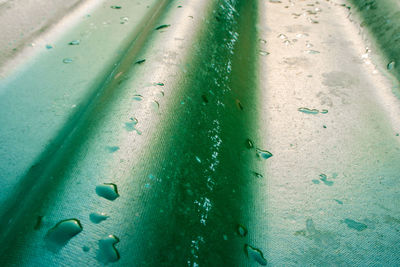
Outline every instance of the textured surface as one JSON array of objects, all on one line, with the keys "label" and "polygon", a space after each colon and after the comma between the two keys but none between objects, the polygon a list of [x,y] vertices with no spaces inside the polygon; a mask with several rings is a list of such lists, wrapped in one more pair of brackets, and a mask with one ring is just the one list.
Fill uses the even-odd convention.
[{"label": "textured surface", "polygon": [[[49,19],[49,29],[34,40],[35,46],[25,48],[11,61],[2,60],[0,91],[0,151],[1,203],[0,264],[8,266],[100,266],[105,264],[127,266],[254,266],[265,263],[259,250],[271,266],[396,266],[400,264],[400,192],[400,104],[396,63],[400,48],[391,38],[400,27],[395,10],[399,11],[396,1],[308,1],[304,0],[258,1],[223,0],[207,1],[121,1],[85,1],[56,23]],[[379,30],[382,18],[386,18],[385,34]],[[0,8],[13,1],[2,1]],[[80,44],[68,45],[78,39]]]}]

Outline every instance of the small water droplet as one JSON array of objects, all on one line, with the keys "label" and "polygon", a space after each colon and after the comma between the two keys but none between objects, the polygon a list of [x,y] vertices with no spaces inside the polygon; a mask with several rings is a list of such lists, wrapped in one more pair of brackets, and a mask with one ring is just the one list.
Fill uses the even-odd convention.
[{"label": "small water droplet", "polygon": [[251,141],[248,137],[245,142],[245,144],[246,148],[250,149],[254,148],[254,143],[253,145],[252,139]]},{"label": "small water droplet", "polygon": [[180,5],[178,5],[177,8],[182,8],[182,6]]},{"label": "small water droplet", "polygon": [[259,42],[262,44],[267,44],[267,41],[263,39],[259,39]]},{"label": "small water droplet", "polygon": [[155,28],[155,30],[158,30],[163,29],[171,26],[169,25],[171,24],[163,24],[165,25],[161,25]]},{"label": "small water droplet", "polygon": [[253,175],[254,175],[258,178],[262,178],[265,177],[261,174],[257,172],[254,172],[253,170]]},{"label": "small water droplet", "polygon": [[137,61],[133,64],[141,64],[145,62],[147,60],[144,59],[142,59]]},{"label": "small water droplet", "polygon": [[315,184],[320,184],[320,181],[315,179],[314,179],[311,181]]},{"label": "small water droplet", "polygon": [[328,186],[332,186],[334,182],[332,181],[328,181],[327,179],[327,175],[323,174],[318,175],[320,176],[320,180],[326,185]]},{"label": "small water droplet", "polygon": [[202,94],[204,95],[201,96],[204,103],[208,103],[208,99],[206,95]]},{"label": "small water droplet", "polygon": [[96,186],[96,192],[98,196],[105,198],[109,200],[114,200],[119,197],[118,191],[117,189],[117,185],[116,185],[112,183],[104,183],[104,184]]},{"label": "small water droplet", "polygon": [[80,44],[80,40],[74,40],[70,42],[69,41],[69,45],[79,45]]},{"label": "small water droplet", "polygon": [[327,114],[328,112],[328,110],[327,109],[323,109],[319,112],[322,114]]},{"label": "small water droplet", "polygon": [[52,228],[47,232],[46,237],[47,244],[49,249],[53,250],[57,250],[66,245],[71,238],[80,233],[83,229],[81,224],[79,220],[75,219],[67,219],[59,222]]},{"label": "small water droplet", "polygon": [[120,24],[124,24],[128,23],[129,19],[128,17],[120,17]]},{"label": "small water droplet", "polygon": [[351,219],[346,218],[344,221],[345,225],[346,223],[348,227],[354,229],[358,231],[362,231],[368,228],[368,226],[366,224],[359,222],[356,221]]},{"label": "small water droplet", "polygon": [[132,99],[138,101],[142,101],[143,100],[143,96],[141,95],[134,95]]},{"label": "small water droplet", "polygon": [[73,61],[73,59],[69,58],[64,58],[63,61],[63,63],[68,64],[68,63],[72,63]]},{"label": "small water droplet", "polygon": [[42,223],[43,216],[37,216],[36,225],[35,223],[34,230],[38,230],[40,227]]},{"label": "small water droplet", "polygon": [[98,224],[99,223],[107,219],[110,216],[108,216],[104,213],[91,213],[89,216],[91,222]]},{"label": "small water droplet", "polygon": [[395,67],[395,61],[391,61],[391,62],[387,64],[387,69],[390,70],[394,69]]},{"label": "small water droplet", "polygon": [[241,110],[243,110],[243,107],[240,101],[241,100],[236,99],[236,102],[235,100],[237,107]]},{"label": "small water droplet", "polygon": [[98,259],[102,262],[108,263],[109,262],[115,262],[119,260],[120,256],[118,251],[115,247],[116,244],[120,242],[119,238],[114,235],[110,235],[105,238],[99,241],[99,250]]},{"label": "small water droplet", "polygon": [[320,54],[320,52],[316,50],[306,50],[303,52],[310,54]]},{"label": "small water droplet", "polygon": [[107,146],[106,148],[108,152],[113,153],[119,150],[120,148],[117,146]]},{"label": "small water droplet", "polygon": [[265,259],[261,250],[257,248],[255,248],[247,244],[246,243],[244,247],[246,255],[251,259],[254,260],[259,263],[259,264],[264,266],[267,265],[267,260]]},{"label": "small water droplet", "polygon": [[267,159],[273,156],[274,155],[270,152],[266,150],[261,150],[263,149],[256,148],[257,156],[258,156],[264,159]]},{"label": "small water droplet", "polygon": [[159,102],[154,100],[154,101],[151,102],[151,107],[153,110],[154,111],[158,111],[160,106]]},{"label": "small water droplet", "polygon": [[153,83],[155,84],[153,85],[164,86],[164,83],[159,82],[157,83]]},{"label": "small water droplet", "polygon": [[223,235],[223,238],[226,242],[228,240],[228,236],[227,235]]},{"label": "small water droplet", "polygon": [[270,54],[270,53],[266,51],[260,50],[259,53],[259,55],[264,56],[266,56]]},{"label": "small water droplet", "polygon": [[343,201],[336,199],[333,200],[336,201],[338,204],[343,205]]},{"label": "small water droplet", "polygon": [[242,237],[245,237],[247,235],[248,231],[246,227],[240,224],[238,224],[237,227],[237,234]]},{"label": "small water droplet", "polygon": [[46,49],[52,49],[54,47],[52,45],[48,44],[44,47],[46,47]]},{"label": "small water droplet", "polygon": [[322,127],[326,129],[328,127],[326,125],[322,125],[324,126]]},{"label": "small water droplet", "polygon": [[278,38],[283,39],[287,39],[288,37],[284,34],[280,34],[279,33]]},{"label": "small water droplet", "polygon": [[201,159],[197,156],[195,156],[196,161],[199,161],[197,162],[201,163]]},{"label": "small water droplet", "polygon": [[114,5],[113,6],[109,6],[113,9],[121,9],[122,7],[123,6]]},{"label": "small water droplet", "polygon": [[311,109],[303,107],[299,108],[298,107],[298,111],[308,114],[318,114],[319,112],[319,110],[315,109]]},{"label": "small water droplet", "polygon": [[82,249],[84,252],[87,252],[91,249],[87,246],[83,246]]}]

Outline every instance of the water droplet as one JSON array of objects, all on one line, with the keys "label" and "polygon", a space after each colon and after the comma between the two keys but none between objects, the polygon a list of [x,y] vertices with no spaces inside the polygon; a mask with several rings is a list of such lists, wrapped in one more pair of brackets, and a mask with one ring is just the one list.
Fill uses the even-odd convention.
[{"label": "water droplet", "polygon": [[144,59],[142,59],[137,61],[133,64],[141,64],[145,62],[147,60]]},{"label": "water droplet", "polygon": [[263,39],[259,39],[259,42],[262,44],[267,44],[267,41]]},{"label": "water droplet", "polygon": [[243,110],[243,107],[241,103],[237,98],[236,101],[235,100],[237,107],[241,110]]},{"label": "water droplet", "polygon": [[54,47],[52,45],[48,44],[44,47],[46,47],[46,49],[52,49]]},{"label": "water droplet", "polygon": [[261,174],[257,172],[254,172],[253,170],[253,174],[258,178],[262,178],[265,177]]},{"label": "water droplet", "polygon": [[197,162],[201,163],[201,159],[197,156],[195,156],[196,161],[199,161]]},{"label": "water droplet", "polygon": [[267,159],[273,156],[274,155],[270,152],[266,150],[262,150],[258,148],[256,148],[257,156],[258,156],[264,159]]},{"label": "water droplet", "polygon": [[306,50],[303,52],[310,54],[319,54],[320,52],[316,50]]},{"label": "water droplet", "polygon": [[141,95],[134,95],[132,99],[138,101],[142,101],[143,100],[143,96]]},{"label": "water droplet", "polygon": [[91,222],[98,224],[99,223],[107,219],[110,216],[108,216],[104,213],[91,213],[89,216]]},{"label": "water droplet", "polygon": [[120,24],[124,24],[128,23],[129,19],[128,17],[120,17]]},{"label": "water droplet", "polygon": [[319,112],[322,114],[327,114],[328,112],[328,110],[327,109],[323,109]]},{"label": "water droplet", "polygon": [[320,184],[320,181],[315,179],[314,179],[311,181],[315,184]]},{"label": "water droplet", "polygon": [[248,231],[246,227],[240,224],[238,224],[237,227],[237,234],[242,237],[245,237],[247,235]]},{"label": "water droplet", "polygon": [[96,192],[98,196],[105,198],[109,200],[114,200],[119,197],[118,191],[116,185],[112,183],[104,183],[104,184],[96,186]]},{"label": "water droplet", "polygon": [[291,42],[289,40],[286,40],[282,42],[287,46],[291,45]]},{"label": "water droplet", "polygon": [[322,125],[324,126],[322,127],[326,129],[328,127],[326,125]]},{"label": "water droplet", "polygon": [[280,34],[279,33],[278,38],[283,39],[287,39],[288,37],[284,34]]},{"label": "water droplet", "polygon": [[298,107],[298,111],[308,114],[318,114],[319,112],[319,110],[315,109],[311,109],[303,107],[299,108]]},{"label": "water droplet", "polygon": [[346,218],[344,221],[344,223],[346,223],[348,227],[354,229],[358,231],[362,231],[368,228],[369,227],[365,224],[360,222],[355,221],[351,219]]},{"label": "water droplet", "polygon": [[113,8],[111,9],[120,9],[123,7],[121,6],[114,5],[109,7]]},{"label": "water droplet", "polygon": [[228,240],[228,236],[227,235],[223,235],[223,238],[226,242]]},{"label": "water droplet", "polygon": [[158,30],[163,29],[171,26],[169,25],[171,24],[163,24],[165,25],[161,25],[155,28],[155,30]]},{"label": "water droplet", "polygon": [[83,246],[82,249],[84,252],[87,252],[91,249],[87,246]]},{"label": "water droplet", "polygon": [[208,101],[207,96],[203,94],[202,96],[201,96],[204,103],[208,103]]},{"label": "water droplet", "polygon": [[108,152],[113,153],[119,150],[120,148],[117,146],[107,146],[106,148]]},{"label": "water droplet", "polygon": [[177,8],[182,8],[182,6],[180,5],[178,5]]},{"label": "water droplet", "polygon": [[390,61],[392,62],[388,63],[387,68],[389,70],[391,70],[395,68],[395,61]]},{"label": "water droplet", "polygon": [[259,55],[264,56],[266,56],[270,54],[270,53],[266,51],[260,50],[259,53]]},{"label": "water droplet", "polygon": [[247,244],[246,243],[244,247],[246,255],[251,259],[254,260],[259,263],[259,264],[264,266],[267,265],[267,260],[265,259],[261,250],[257,248],[255,248]]},{"label": "water droplet", "polygon": [[245,144],[246,148],[251,149],[255,146],[254,145],[252,141],[251,139],[250,141],[249,137],[247,140],[246,138]]},{"label": "water droplet", "polygon": [[72,63],[73,61],[73,59],[69,58],[64,58],[63,61],[63,63],[68,64],[68,63]]},{"label": "water droplet", "polygon": [[36,225],[35,223],[34,230],[38,230],[40,227],[42,223],[43,216],[37,216]]},{"label": "water droplet", "polygon": [[154,83],[154,85],[164,86],[164,83],[158,82],[159,83]]},{"label": "water droplet", "polygon": [[338,204],[343,205],[343,201],[336,199],[333,200],[336,201]]},{"label": "water droplet", "polygon": [[151,102],[151,107],[153,111],[158,111],[159,110],[159,106],[160,106],[159,102],[154,100],[154,101]]},{"label": "water droplet", "polygon": [[52,228],[48,231],[46,235],[46,239],[48,247],[52,250],[56,250],[67,244],[70,239],[81,232],[83,229],[81,224],[79,220],[75,219],[67,219],[59,222]]},{"label": "water droplet", "polygon": [[114,235],[110,235],[105,238],[99,241],[99,254],[98,256],[99,260],[106,263],[111,262],[115,262],[119,260],[120,256],[118,251],[115,247],[116,244],[120,242],[119,238]]},{"label": "water droplet", "polygon": [[325,185],[330,186],[332,186],[334,182],[333,181],[329,181],[327,180],[327,176],[324,174],[320,174],[319,177],[320,175],[320,179]]},{"label": "water droplet", "polygon": [[69,41],[69,45],[79,45],[80,44],[80,40],[74,40],[70,42]]}]

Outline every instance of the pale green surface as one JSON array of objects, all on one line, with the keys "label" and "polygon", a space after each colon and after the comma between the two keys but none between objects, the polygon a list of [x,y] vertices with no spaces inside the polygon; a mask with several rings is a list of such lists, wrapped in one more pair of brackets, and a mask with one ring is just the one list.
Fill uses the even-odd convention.
[{"label": "pale green surface", "polygon": [[[3,218],[1,264],[19,266],[100,266],[106,264],[124,266],[255,266],[265,263],[264,256],[270,266],[395,266],[400,264],[400,190],[400,122],[400,102],[392,92],[398,81],[386,69],[385,48],[366,53],[367,40],[359,35],[357,23],[349,21],[347,8],[331,1],[242,1],[168,1],[166,6],[154,0],[146,13],[136,1],[107,2],[60,36],[62,45],[36,53],[32,64],[18,67],[13,75],[2,81],[0,94],[2,129],[0,133],[3,198],[14,195],[13,187],[20,181],[24,181],[15,206],[4,201],[3,209],[12,208]],[[46,246],[46,235],[60,220],[78,218],[84,229],[57,251]],[[119,197],[104,198],[106,192],[95,189],[105,183],[117,184]],[[98,24],[86,38],[76,37],[93,18]],[[40,156],[45,155],[44,160],[25,177],[25,173]],[[93,222],[92,213],[106,213],[107,219]],[[52,87],[76,96],[66,98]],[[42,146],[53,139],[56,149]],[[76,38],[81,40],[79,45],[67,45]],[[67,57],[74,59],[69,65],[61,62]],[[128,23],[120,24],[122,16],[129,17]],[[136,22],[131,11],[142,16]],[[70,106],[79,102],[74,114]],[[122,9],[111,9],[110,5],[120,5]],[[170,26],[155,31],[160,24]],[[37,216],[44,216],[38,225]],[[38,108],[48,104],[46,111]]]}]

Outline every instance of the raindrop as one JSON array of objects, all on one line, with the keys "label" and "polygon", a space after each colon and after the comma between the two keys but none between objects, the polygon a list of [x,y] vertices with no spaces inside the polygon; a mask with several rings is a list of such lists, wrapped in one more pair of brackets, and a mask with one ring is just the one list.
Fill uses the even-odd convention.
[{"label": "raindrop", "polygon": [[91,222],[98,224],[99,223],[107,219],[110,216],[108,216],[104,213],[91,213],[89,216]]},{"label": "raindrop", "polygon": [[242,237],[245,237],[247,235],[248,231],[246,227],[240,224],[239,225],[238,223],[237,228],[236,230],[238,235]]},{"label": "raindrop", "polygon": [[258,178],[262,178],[265,177],[261,174],[257,172],[254,172],[253,170],[253,175],[254,175]]},{"label": "raindrop", "polygon": [[266,56],[270,54],[270,53],[266,51],[260,50],[259,53],[259,55],[264,56]]},{"label": "raindrop", "polygon": [[44,47],[46,47],[46,49],[52,49],[54,47],[52,45],[48,44]]},{"label": "raindrop", "polygon": [[270,152],[266,150],[262,150],[258,148],[256,148],[257,156],[258,156],[264,159],[267,159],[273,156],[274,155]]},{"label": "raindrop", "polygon": [[299,108],[298,107],[298,111],[308,114],[318,114],[319,112],[319,110],[315,109],[311,109],[303,107]]},{"label": "raindrop", "polygon": [[98,196],[105,198],[109,200],[114,200],[119,197],[118,191],[116,185],[112,183],[104,183],[104,184],[96,186],[96,192]]},{"label": "raindrop", "polygon": [[336,199],[333,200],[336,201],[338,204],[343,205],[343,201]]},{"label": "raindrop", "polygon": [[111,262],[115,262],[119,260],[120,256],[118,251],[115,247],[115,243],[116,244],[120,242],[119,238],[114,235],[110,235],[105,238],[99,241],[99,254],[98,256],[99,260],[106,263]]},{"label": "raindrop", "polygon": [[114,5],[109,7],[113,8],[111,9],[120,9],[123,7],[121,6]]},{"label": "raindrop", "polygon": [[306,50],[303,52],[310,54],[320,54],[320,52],[316,50]]},{"label": "raindrop", "polygon": [[70,45],[79,45],[80,44],[80,40],[74,40],[68,43]]},{"label": "raindrop", "polygon": [[155,28],[155,30],[158,30],[166,28],[170,26],[170,24],[163,24],[165,25],[161,25]]},{"label": "raindrop", "polygon": [[328,110],[327,109],[323,109],[319,112],[322,114],[327,114],[328,112]]},{"label": "raindrop", "polygon": [[390,61],[392,62],[388,63],[387,68],[389,70],[391,70],[395,68],[395,61]]},{"label": "raindrop", "polygon": [[46,236],[46,240],[48,244],[50,249],[54,249],[56,250],[67,244],[70,239],[81,232],[83,228],[79,220],[75,219],[67,219],[59,222],[52,228],[47,232]]},{"label": "raindrop", "polygon": [[107,146],[106,148],[108,152],[113,153],[119,150],[120,148],[117,146]]},{"label": "raindrop", "polygon": [[314,179],[311,181],[315,184],[320,184],[320,181],[315,179]]},{"label": "raindrop", "polygon": [[137,61],[133,64],[141,64],[145,62],[147,60],[144,59],[142,59]]},{"label": "raindrop", "polygon": [[257,248],[255,248],[247,244],[246,243],[244,247],[246,255],[251,259],[256,261],[257,262],[261,265],[266,266],[267,264],[267,260],[265,259],[261,250]]},{"label": "raindrop", "polygon": [[164,83],[158,82],[159,83],[154,83],[154,85],[164,86]]},{"label": "raindrop", "polygon": [[254,145],[252,141],[252,139],[251,141],[248,137],[245,142],[245,144],[246,148],[251,149],[255,146]]},{"label": "raindrop", "polygon": [[143,96],[141,95],[134,95],[132,99],[138,101],[142,101],[143,100]]},{"label": "raindrop", "polygon": [[348,227],[354,229],[358,231],[362,231],[368,228],[369,227],[365,224],[360,222],[355,221],[351,219],[346,218],[344,221],[345,225],[346,223]]},{"label": "raindrop", "polygon": [[237,98],[236,101],[235,100],[237,107],[241,110],[243,110],[243,107],[241,103]]},{"label": "raindrop", "polygon": [[63,63],[68,64],[68,63],[72,63],[73,61],[73,59],[69,58],[64,58],[63,61]]},{"label": "raindrop", "polygon": [[120,17],[120,24],[124,24],[128,23],[129,19],[128,17]]}]

